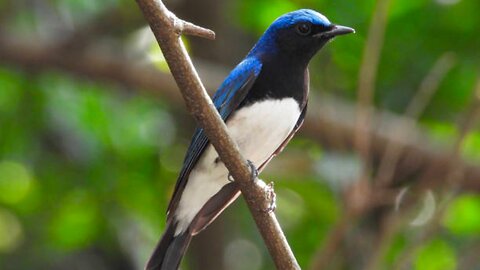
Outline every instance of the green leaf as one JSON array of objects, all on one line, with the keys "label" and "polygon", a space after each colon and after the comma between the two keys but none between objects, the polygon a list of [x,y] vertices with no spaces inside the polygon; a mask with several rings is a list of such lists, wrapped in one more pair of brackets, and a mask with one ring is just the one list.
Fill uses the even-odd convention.
[{"label": "green leaf", "polygon": [[[241,16],[239,19],[243,26],[258,33],[261,33],[266,30],[271,23],[278,17],[290,11],[292,11],[298,8],[296,4],[291,1],[277,0],[273,0],[267,1],[263,0],[259,1],[248,0],[246,1],[240,1],[240,12]],[[251,12],[254,10],[256,12]]]},{"label": "green leaf", "polygon": [[430,2],[431,1],[425,0],[405,0],[401,1],[395,1],[392,6],[390,13],[390,19],[394,20],[396,17],[400,17],[414,10],[422,8],[424,6]]},{"label": "green leaf", "polygon": [[470,132],[466,137],[463,143],[462,150],[462,152],[467,158],[472,159],[476,161],[480,161],[480,133],[478,132]]},{"label": "green leaf", "polygon": [[9,252],[14,250],[20,244],[23,237],[23,232],[21,224],[17,217],[13,214],[6,210],[0,208],[0,252]]},{"label": "green leaf", "polygon": [[32,188],[32,177],[29,172],[22,164],[10,161],[2,161],[0,164],[0,202],[8,204],[16,204],[22,201],[30,192]]},{"label": "green leaf", "polygon": [[462,195],[455,199],[449,206],[445,214],[443,221],[443,225],[449,229],[453,233],[458,235],[467,236],[478,236],[480,233],[480,196],[471,194],[466,195]]},{"label": "green leaf", "polygon": [[457,133],[457,131],[455,125],[451,123],[439,122],[434,121],[436,122],[429,122],[424,124],[427,128],[428,137],[432,139],[433,142],[441,144],[446,145],[453,143],[453,141]]},{"label": "green leaf", "polygon": [[397,258],[401,255],[405,248],[406,244],[406,240],[404,235],[403,234],[399,234],[394,237],[394,238],[385,256],[385,261],[390,265],[394,263]]},{"label": "green leaf", "polygon": [[416,270],[446,270],[455,269],[457,264],[456,260],[456,256],[454,250],[445,242],[439,239],[436,239],[425,245],[419,249],[416,253],[416,258],[414,264]]},{"label": "green leaf", "polygon": [[83,191],[75,191],[67,196],[64,200],[60,202],[60,207],[57,212],[53,217],[49,229],[50,235],[50,239],[53,245],[58,248],[67,250],[72,249],[78,249],[88,246],[95,238],[98,235],[100,219],[99,211],[95,201],[88,194]]},{"label": "green leaf", "polygon": [[21,84],[22,86],[21,76],[9,70],[2,68],[0,70],[0,83],[1,87],[0,96],[0,113],[13,113],[18,104],[21,98],[22,93]]}]

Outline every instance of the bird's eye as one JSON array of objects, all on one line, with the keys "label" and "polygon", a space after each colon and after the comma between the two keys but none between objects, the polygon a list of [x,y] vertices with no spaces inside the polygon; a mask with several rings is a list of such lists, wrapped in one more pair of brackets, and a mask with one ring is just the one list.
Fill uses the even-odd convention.
[{"label": "bird's eye", "polygon": [[309,35],[311,32],[311,28],[310,24],[306,23],[301,23],[297,25],[296,28],[297,33],[304,36]]}]

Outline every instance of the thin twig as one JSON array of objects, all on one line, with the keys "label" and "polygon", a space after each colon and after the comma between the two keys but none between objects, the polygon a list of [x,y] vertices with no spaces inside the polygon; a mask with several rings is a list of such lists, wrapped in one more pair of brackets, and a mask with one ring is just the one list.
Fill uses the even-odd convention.
[{"label": "thin twig", "polygon": [[[394,141],[403,141],[408,134],[406,131],[415,128],[416,122],[425,109],[427,105],[438,88],[439,84],[446,74],[455,65],[455,57],[452,53],[448,52],[442,55],[436,62],[431,70],[422,82],[418,90],[407,107],[404,116],[409,120],[403,125],[397,125],[392,130],[391,136]],[[387,146],[384,156],[381,161],[378,170],[374,183],[381,186],[387,186],[393,177],[395,170],[394,170],[401,156],[403,148],[399,144],[395,144],[391,141]]]},{"label": "thin twig", "polygon": [[346,231],[351,227],[350,222],[351,224],[353,215],[347,214],[343,214],[340,220],[334,225],[332,229],[328,235],[322,248],[316,253],[309,269],[313,270],[317,270],[326,268],[331,262],[334,257],[335,253],[338,251]]},{"label": "thin twig", "polygon": [[[393,141],[399,141],[405,139],[408,133],[405,131],[416,127],[415,123],[425,109],[427,105],[438,88],[439,84],[449,70],[454,66],[455,58],[452,53],[448,52],[442,55],[435,63],[430,71],[420,85],[419,89],[407,107],[404,114],[409,120],[407,124],[395,126],[391,134]],[[400,227],[399,218],[399,213],[387,213],[383,218],[375,250],[372,253],[366,268],[372,270],[378,269],[382,259],[394,235]],[[397,165],[398,161],[401,157],[403,148],[399,145],[391,142],[387,145],[384,156],[381,161],[379,166],[378,173],[374,181],[376,188],[387,187],[394,175],[394,169]]]},{"label": "thin twig", "polygon": [[183,21],[180,27],[180,31],[184,34],[201,37],[212,40],[216,39],[215,38],[215,34],[216,33],[211,30],[197,26],[189,22]]},{"label": "thin twig", "polygon": [[380,269],[379,267],[381,260],[383,256],[387,250],[394,236],[401,224],[398,217],[398,213],[394,214],[390,213],[383,218],[382,218],[377,239],[377,244],[375,249],[372,253],[365,269],[373,270]]},{"label": "thin twig", "polygon": [[405,111],[405,116],[409,118],[418,119],[421,115],[430,101],[432,97],[438,89],[440,84],[444,78],[447,73],[453,68],[456,62],[456,57],[454,53],[450,52],[445,52],[447,53],[442,54],[438,60],[434,64],[431,70],[423,80],[420,85],[418,90],[411,102],[407,107]]},{"label": "thin twig", "polygon": [[376,79],[379,62],[384,40],[388,14],[388,10],[391,0],[377,0],[375,9],[372,20],[370,23],[367,40],[364,46],[363,56],[359,74],[357,110],[357,116],[355,130],[355,146],[358,153],[362,159],[363,165],[363,179],[369,174],[370,168],[370,146],[371,142],[370,133],[372,122],[372,116],[373,98]]},{"label": "thin twig", "polygon": [[445,176],[446,180],[446,184],[442,188],[440,197],[441,201],[434,215],[428,224],[424,227],[420,236],[415,238],[413,242],[409,246],[405,248],[406,252],[401,256],[394,266],[393,269],[401,270],[408,266],[412,258],[417,247],[435,235],[441,227],[441,220],[449,204],[457,195],[459,191],[458,187],[464,180],[464,169],[458,162],[460,159],[462,146],[467,136],[475,124],[480,118],[480,77],[479,75],[473,93],[473,100],[465,115],[458,124],[458,128],[459,132],[455,140],[451,151],[452,167],[449,168],[449,173]]},{"label": "thin twig", "polygon": [[161,1],[147,0],[136,0],[150,26],[157,40],[184,99],[189,111],[196,119],[199,124],[204,130],[223,162],[238,184],[267,247],[278,269],[300,269],[276,218],[274,213],[267,211],[261,211],[257,209],[267,209],[270,203],[264,184],[259,178],[252,182],[250,169],[246,161],[242,156],[236,144],[228,134],[227,128],[214,106],[201,82],[199,77],[192,63],[178,34],[181,29],[176,26],[176,20]]},{"label": "thin twig", "polygon": [[[355,148],[362,160],[362,170],[360,173],[358,182],[360,186],[367,186],[371,167],[370,152],[373,99],[374,89],[381,52],[383,45],[384,38],[388,15],[388,10],[391,0],[377,0],[375,9],[372,20],[370,24],[367,40],[364,46],[363,57],[359,73],[357,115],[355,125],[355,133],[354,142]],[[356,206],[348,205],[347,201],[346,208],[340,222],[327,237],[329,240],[323,249],[324,255],[319,251],[315,257],[312,269],[319,269],[319,267],[328,265],[332,257],[328,255],[339,246],[343,236],[350,226],[351,220],[353,220],[355,211],[350,211]],[[349,221],[345,224],[342,222]]]}]

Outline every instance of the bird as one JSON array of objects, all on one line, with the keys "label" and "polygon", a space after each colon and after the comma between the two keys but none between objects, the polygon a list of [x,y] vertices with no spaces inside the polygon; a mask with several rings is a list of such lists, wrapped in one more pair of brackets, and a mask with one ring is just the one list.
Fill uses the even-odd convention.
[{"label": "bird", "polygon": [[[274,156],[280,153],[303,123],[306,112],[309,92],[309,78],[308,65],[313,56],[326,44],[337,36],[355,32],[352,28],[331,23],[323,14],[310,9],[301,9],[281,15],[271,24],[246,56],[231,72],[217,90],[213,97],[213,102],[218,112],[227,125],[229,134],[237,143],[241,153],[249,162],[253,172],[261,172]],[[203,129],[197,128],[189,145],[167,212],[166,229],[146,265],[146,270],[173,270],[178,268],[192,238],[204,229],[224,211],[240,194],[238,184],[230,180],[229,173],[216,151],[210,143]]]}]

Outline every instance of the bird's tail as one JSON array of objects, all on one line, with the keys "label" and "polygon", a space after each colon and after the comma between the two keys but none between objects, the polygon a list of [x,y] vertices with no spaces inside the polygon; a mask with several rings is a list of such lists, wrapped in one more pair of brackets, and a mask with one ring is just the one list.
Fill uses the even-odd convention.
[{"label": "bird's tail", "polygon": [[179,266],[183,256],[184,255],[193,235],[187,230],[179,235],[175,236],[175,227],[174,222],[169,222],[166,229],[164,234],[159,242],[156,247],[148,262],[145,268],[147,270],[176,270]]}]

